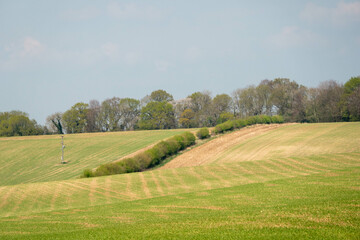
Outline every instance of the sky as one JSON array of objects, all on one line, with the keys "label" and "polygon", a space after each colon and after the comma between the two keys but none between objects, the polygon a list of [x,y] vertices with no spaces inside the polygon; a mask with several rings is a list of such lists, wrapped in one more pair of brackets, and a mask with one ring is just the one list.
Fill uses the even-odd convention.
[{"label": "sky", "polygon": [[140,99],[155,90],[162,89],[173,95],[175,99],[181,99],[197,91],[209,90],[213,95],[225,93],[230,94],[236,89],[259,84],[263,79],[288,78],[308,87],[316,87],[321,81],[334,80],[343,84],[352,77],[360,75],[360,1],[330,0],[309,1],[289,0],[226,1],[200,0],[194,1],[182,0],[124,1],[38,0],[0,0],[0,112],[18,110],[26,112],[40,124],[44,124],[47,116],[56,112],[64,112],[77,102],[88,102],[93,99],[100,101],[114,97]]}]

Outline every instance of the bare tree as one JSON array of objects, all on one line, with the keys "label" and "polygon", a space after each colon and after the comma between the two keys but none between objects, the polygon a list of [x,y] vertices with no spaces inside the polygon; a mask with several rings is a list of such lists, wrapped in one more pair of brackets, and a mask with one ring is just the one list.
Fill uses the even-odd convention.
[{"label": "bare tree", "polygon": [[62,117],[62,113],[58,112],[55,113],[50,115],[49,115],[46,120],[46,125],[47,125],[49,130],[53,133],[64,134],[63,128]]},{"label": "bare tree", "polygon": [[101,106],[98,100],[91,100],[89,103],[89,108],[87,114],[87,122],[86,131],[89,132],[98,132],[101,130],[101,126],[100,121],[99,119],[101,110]]}]

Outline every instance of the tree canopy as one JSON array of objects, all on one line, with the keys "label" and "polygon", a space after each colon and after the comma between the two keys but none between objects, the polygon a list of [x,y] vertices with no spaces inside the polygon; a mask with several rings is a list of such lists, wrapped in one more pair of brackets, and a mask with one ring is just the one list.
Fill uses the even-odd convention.
[{"label": "tree canopy", "polygon": [[0,136],[20,136],[42,134],[56,134],[107,131],[122,131],[138,129],[156,129],[208,127],[234,119],[239,118],[262,115],[282,115],[285,121],[292,122],[323,122],[346,121],[360,121],[360,76],[351,78],[344,84],[340,84],[335,81],[323,81],[316,87],[308,88],[287,78],[277,78],[273,80],[263,80],[257,85],[253,85],[233,90],[231,96],[224,94],[217,94],[214,98],[209,91],[195,92],[183,99],[175,100],[172,95],[161,89],[154,91],[140,100],[129,98],[112,97],[100,102],[92,99],[89,103],[79,102],[63,113],[57,112],[49,115],[46,120],[46,126],[39,126],[35,120],[30,120],[27,114],[19,111],[5,112],[0,113]]}]

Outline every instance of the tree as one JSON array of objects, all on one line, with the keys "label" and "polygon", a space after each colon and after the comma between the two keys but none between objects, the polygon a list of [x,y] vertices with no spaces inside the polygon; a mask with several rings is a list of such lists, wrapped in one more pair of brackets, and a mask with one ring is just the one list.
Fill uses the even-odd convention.
[{"label": "tree", "polygon": [[64,113],[62,118],[65,126],[66,132],[67,133],[81,133],[85,132],[87,123],[88,104],[80,102],[72,106],[70,110],[68,110]]},{"label": "tree", "polygon": [[181,114],[179,121],[180,126],[183,128],[191,128],[195,126],[195,114],[192,109],[185,109]]},{"label": "tree", "polygon": [[233,120],[235,117],[232,113],[228,112],[224,112],[222,113],[221,113],[217,121],[218,124],[220,124],[225,122],[229,120]]},{"label": "tree", "polygon": [[[285,78],[277,78],[270,83],[271,89],[271,101],[273,105],[277,108],[277,113],[283,116],[285,120],[290,121],[295,121],[299,120],[303,118],[303,113],[305,112],[305,108],[300,109],[301,106],[304,106],[304,102],[306,98],[305,92],[306,88],[298,84],[294,81],[290,81],[289,79]],[[295,108],[297,108],[295,112]]]},{"label": "tree", "polygon": [[215,96],[212,101],[213,111],[214,116],[217,122],[218,119],[222,113],[229,112],[230,110],[232,99],[229,95],[225,94],[221,94]]},{"label": "tree", "polygon": [[233,92],[234,106],[235,104],[236,108],[237,115],[243,118],[250,116],[254,116],[254,115],[258,114],[256,108],[255,100],[256,98],[256,90],[254,86],[249,86],[249,87],[242,89],[238,89]]},{"label": "tree", "polygon": [[157,91],[153,91],[150,96],[151,101],[164,102],[162,101],[166,102],[169,102],[173,100],[173,96],[165,91],[163,90],[155,90]]},{"label": "tree", "polygon": [[332,81],[326,81],[319,84],[318,91],[319,91],[318,95],[317,100],[319,107],[318,106],[319,120],[321,122],[333,122],[333,121],[337,122],[342,120],[342,108],[340,103],[344,90],[343,86],[339,85],[337,82],[330,80]]},{"label": "tree", "polygon": [[144,129],[148,130],[153,129],[166,129],[175,128],[175,122],[174,111],[173,107],[170,103],[162,102],[151,102],[141,109],[140,121],[138,122],[138,126],[140,129]]},{"label": "tree", "polygon": [[354,89],[352,93],[349,95],[347,103],[349,113],[349,117],[351,121],[360,121],[360,86],[358,86],[358,87]]},{"label": "tree", "polygon": [[101,105],[101,110],[99,114],[99,117],[102,131],[115,131],[120,130],[120,127],[119,122],[121,117],[120,104],[121,99],[116,97],[112,97],[114,98],[104,100]]},{"label": "tree", "polygon": [[212,100],[210,92],[206,91],[202,92],[196,92],[189,96],[191,100],[191,108],[195,114],[195,120],[196,126],[200,127],[207,126],[211,126],[215,125],[216,121],[213,116],[212,111]]},{"label": "tree", "polygon": [[175,100],[170,103],[173,105],[174,109],[175,116],[176,122],[177,122],[179,127],[182,127],[180,121],[181,116],[183,112],[187,109],[191,109],[191,99],[189,98],[183,98],[185,99]]},{"label": "tree", "polygon": [[124,130],[133,130],[138,120],[138,118],[140,114],[140,101],[135,99],[129,98],[123,98],[125,99],[121,99],[119,103],[119,107],[121,115],[121,120],[120,118],[121,124],[121,129]]},{"label": "tree", "polygon": [[48,116],[46,120],[46,123],[50,129],[51,132],[53,133],[64,134],[63,129],[62,117],[62,113],[58,112]]},{"label": "tree", "polygon": [[343,112],[343,119],[347,121],[356,121],[360,120],[360,114],[358,110],[359,106],[358,103],[360,83],[360,76],[356,77],[353,77],[344,84],[344,91],[343,95],[341,99],[341,103]]},{"label": "tree", "polygon": [[87,118],[86,131],[87,132],[97,132],[101,131],[101,127],[100,116],[101,108],[100,104],[98,100],[91,100],[89,103],[89,107],[87,113],[86,120]]},{"label": "tree", "polygon": [[22,136],[35,135],[39,135],[44,133],[44,129],[39,125],[37,124],[35,120],[30,120],[27,113],[22,112],[18,111],[14,111],[10,112],[4,112],[0,113],[0,136]]},{"label": "tree", "polygon": [[305,106],[306,110],[306,121],[309,122],[318,122],[320,121],[319,116],[320,107],[319,104],[319,89],[317,88],[309,88],[307,92],[306,102]]},{"label": "tree", "polygon": [[256,87],[256,91],[258,100],[258,105],[261,113],[259,114],[272,115],[272,111],[271,92],[271,81],[269,80],[264,80]]}]

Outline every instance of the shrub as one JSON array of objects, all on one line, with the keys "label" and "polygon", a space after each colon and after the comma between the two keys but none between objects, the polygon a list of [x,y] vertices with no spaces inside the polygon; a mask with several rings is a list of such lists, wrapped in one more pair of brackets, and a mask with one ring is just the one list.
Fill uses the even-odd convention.
[{"label": "shrub", "polygon": [[239,120],[235,120],[234,123],[234,127],[237,128],[241,128],[246,126],[247,124],[247,122],[243,119],[237,119]]},{"label": "shrub", "polygon": [[234,129],[234,125],[233,121],[229,121],[231,120],[227,121],[222,124],[223,126],[223,130],[225,131],[229,131]]},{"label": "shrub", "polygon": [[146,150],[145,153],[149,154],[149,155],[151,158],[151,162],[150,166],[154,166],[160,162],[161,158],[161,154],[158,148],[153,147],[153,148]]},{"label": "shrub", "polygon": [[203,128],[202,128],[199,130],[198,131],[196,134],[199,139],[204,139],[209,137],[210,136],[209,131],[209,129],[205,127]]},{"label": "shrub", "polygon": [[168,155],[168,148],[166,144],[165,145],[165,141],[164,143],[163,141],[159,143],[154,146],[153,149],[156,149],[158,151],[158,155],[160,159],[160,160],[164,158]]},{"label": "shrub", "polygon": [[272,123],[272,118],[271,117],[266,115],[262,115],[263,119],[264,119],[264,123],[268,124]]},{"label": "shrub", "polygon": [[127,158],[117,163],[124,168],[124,173],[126,173],[137,172],[141,170],[140,165],[135,159],[131,158]]},{"label": "shrub", "polygon": [[229,131],[234,129],[234,121],[228,120],[230,121],[227,121],[221,124],[216,125],[215,130],[215,132],[216,134],[226,132],[224,131]]},{"label": "shrub", "polygon": [[108,164],[104,164],[97,168],[94,173],[95,176],[101,176],[117,174],[124,173],[125,171],[124,167],[119,165],[120,164],[114,163],[106,163]]},{"label": "shrub", "polygon": [[83,178],[87,178],[94,177],[94,174],[92,170],[90,169],[85,169],[80,177]]},{"label": "shrub", "polygon": [[247,125],[251,125],[256,124],[256,119],[253,115],[252,117],[249,117],[246,119]]},{"label": "shrub", "polygon": [[195,138],[194,134],[193,134],[189,132],[186,132],[181,135],[184,139],[185,147],[187,147],[195,144],[195,142],[196,138]]},{"label": "shrub", "polygon": [[166,141],[166,143],[167,143],[169,147],[169,151],[171,155],[176,153],[181,149],[181,145],[180,144],[176,139],[172,138]]},{"label": "shrub", "polygon": [[220,127],[220,123],[219,125],[215,126],[214,132],[216,133],[214,134],[218,134],[223,132],[223,130],[221,126]]},{"label": "shrub", "polygon": [[271,117],[272,123],[284,123],[284,121],[283,117],[279,115],[276,115]]},{"label": "shrub", "polygon": [[184,140],[185,141],[184,137],[180,135],[177,135],[172,138],[180,144],[180,149],[178,150],[183,150],[185,148],[185,144]]},{"label": "shrub", "polygon": [[135,161],[138,162],[140,172],[141,171],[142,171],[146,169],[150,166],[152,160],[150,155],[147,153],[144,152],[142,153],[137,154],[134,158]]},{"label": "shrub", "polygon": [[162,141],[156,145],[160,146],[158,147],[162,149],[166,155],[166,156],[170,156],[172,153],[170,145],[167,141]]}]

